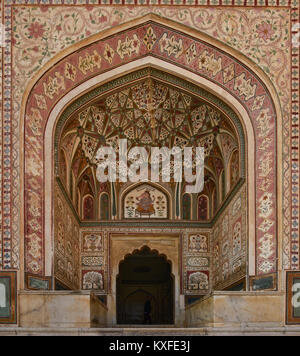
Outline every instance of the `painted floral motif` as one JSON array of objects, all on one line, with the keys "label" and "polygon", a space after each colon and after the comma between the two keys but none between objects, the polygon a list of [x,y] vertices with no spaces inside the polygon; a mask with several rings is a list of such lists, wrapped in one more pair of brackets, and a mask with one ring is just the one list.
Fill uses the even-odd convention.
[{"label": "painted floral motif", "polygon": [[271,39],[275,32],[273,29],[271,24],[269,23],[264,22],[257,26],[257,31],[259,38],[263,39],[266,42]]},{"label": "painted floral motif", "polygon": [[102,266],[104,263],[104,258],[100,256],[82,256],[82,266]]},{"label": "painted floral motif", "polygon": [[273,127],[273,124],[270,123],[271,119],[271,117],[269,114],[269,109],[264,109],[266,110],[261,110],[261,111],[256,120],[258,124],[258,127],[260,130],[259,136],[263,138],[264,137],[268,136]]},{"label": "painted floral motif", "polygon": [[168,38],[168,34],[166,33],[165,32],[159,42],[160,46],[160,51],[163,52],[167,52],[168,56],[174,55],[175,58],[178,58],[183,52],[183,48],[182,39],[180,39],[176,41],[175,36],[173,36],[170,38]]},{"label": "painted floral motif", "polygon": [[151,51],[155,43],[157,38],[154,32],[152,26],[148,27],[146,34],[144,37],[143,41],[147,47],[149,51]]},{"label": "painted floral motif", "polygon": [[38,237],[35,233],[32,233],[30,237],[29,248],[29,254],[35,259],[39,257],[41,252],[41,248]]},{"label": "painted floral motif", "polygon": [[106,60],[111,64],[113,60],[115,53],[115,51],[107,44],[106,43],[105,48],[103,55]]},{"label": "painted floral motif", "polygon": [[199,60],[199,69],[204,69],[209,72],[211,72],[213,76],[216,76],[222,69],[222,60],[221,58],[215,59],[215,57],[213,53],[209,55],[207,51],[206,50],[200,55]]},{"label": "painted floral motif", "polygon": [[273,243],[273,236],[269,234],[265,233],[267,234],[264,234],[263,241],[262,239],[261,245],[259,248],[260,252],[260,256],[266,259],[270,258],[273,253],[272,250],[273,250],[272,248],[274,244]]},{"label": "painted floral motif", "polygon": [[269,152],[263,156],[261,161],[259,165],[259,176],[265,178],[271,173],[272,169],[272,162],[271,153]]},{"label": "painted floral motif", "polygon": [[272,208],[273,201],[272,203],[272,194],[270,193],[265,193],[260,199],[260,203],[259,208],[260,212],[260,216],[264,218],[268,218],[272,213],[273,209]]},{"label": "painted floral motif", "polygon": [[195,43],[192,43],[186,52],[186,59],[188,64],[189,64],[196,58],[197,54],[196,47]]},{"label": "painted floral motif", "polygon": [[36,23],[32,23],[28,29],[29,33],[29,37],[35,39],[42,38],[45,32],[44,25],[38,24],[40,23],[34,22]]},{"label": "painted floral motif", "polygon": [[241,271],[242,271],[242,267],[244,262],[242,258],[241,258],[237,259],[237,260],[233,262],[232,269],[233,273],[237,273]]},{"label": "painted floral motif", "polygon": [[71,80],[73,81],[75,80],[77,71],[75,67],[69,63],[66,63],[65,68],[65,76],[66,78]]},{"label": "painted floral motif", "polygon": [[43,95],[39,95],[35,94],[35,97],[37,106],[40,110],[44,110],[47,109],[46,101],[44,96]]},{"label": "painted floral motif", "polygon": [[235,78],[235,80],[234,89],[239,91],[239,95],[241,96],[243,95],[245,96],[245,100],[248,100],[255,96],[256,88],[256,84],[252,85],[251,83],[251,79],[246,80],[245,75],[245,73],[242,73],[241,75]]},{"label": "painted floral motif", "polygon": [[101,271],[82,271],[83,278],[82,283],[82,289],[87,290],[103,290],[104,288],[103,275]]},{"label": "painted floral motif", "polygon": [[227,234],[229,230],[229,216],[227,215],[225,215],[222,222],[222,237],[225,237]]},{"label": "painted floral motif", "polygon": [[[245,266],[246,262],[246,238],[247,226],[245,220],[245,216],[246,212],[245,207],[245,186],[237,195],[237,197],[231,201],[229,205],[223,212],[216,222],[216,225],[213,230],[214,239],[212,245],[213,252],[212,257],[213,258],[212,265],[214,279],[213,282],[213,288],[225,288],[231,284],[236,280],[245,276],[246,272]],[[224,223],[225,220],[225,229],[226,233],[222,234]],[[228,227],[227,224],[227,218],[228,216]],[[220,232],[220,227],[222,228]]]},{"label": "painted floral motif", "polygon": [[188,284],[187,288],[191,290],[207,290],[209,287],[208,272],[202,272],[199,271],[195,272],[189,272],[188,279]]},{"label": "painted floral motif", "polygon": [[60,90],[64,90],[65,89],[65,85],[64,78],[59,72],[55,72],[55,77],[49,77],[48,79],[48,83],[43,82],[44,90],[44,94],[50,98],[51,99],[53,99],[54,96],[58,94]]},{"label": "painted floral motif", "polygon": [[235,256],[241,251],[242,245],[242,233],[241,222],[239,221],[234,225],[233,230],[233,255]]},{"label": "painted floral motif", "polygon": [[138,35],[134,34],[132,39],[129,39],[129,37],[126,37],[125,41],[120,40],[118,41],[117,52],[121,58],[122,59],[124,59],[125,55],[127,55],[130,57],[134,51],[137,55],[139,53],[140,45],[140,41],[137,36]]},{"label": "painted floral motif", "polygon": [[80,288],[78,275],[79,271],[79,249],[78,244],[79,236],[79,232],[76,221],[69,207],[65,204],[60,192],[58,190],[56,185],[55,190],[55,202],[54,217],[55,221],[54,226],[55,245],[54,254],[54,276],[71,289],[76,289]]},{"label": "painted floral motif", "polygon": [[232,80],[235,76],[235,72],[234,65],[232,62],[232,64],[226,67],[223,72],[223,80],[225,84],[226,84]]},{"label": "painted floral motif", "polygon": [[64,255],[65,251],[65,247],[64,228],[63,224],[60,220],[58,223],[57,236],[57,248],[59,252],[63,255]]},{"label": "painted floral motif", "polygon": [[234,216],[240,211],[241,207],[241,197],[238,197],[235,201],[233,205],[232,212],[232,216]]},{"label": "painted floral motif", "polygon": [[31,115],[28,119],[29,123],[29,126],[34,135],[37,136],[41,134],[42,124],[42,117],[39,110],[34,108],[31,109],[32,114]]},{"label": "painted floral motif", "polygon": [[229,262],[227,261],[225,262],[224,263],[222,267],[222,279],[224,282],[227,278],[228,280],[229,274]]},{"label": "painted floral motif", "polygon": [[259,110],[263,107],[264,99],[265,99],[265,95],[260,95],[262,96],[256,96],[254,100],[253,104],[251,108],[252,111]]},{"label": "painted floral motif", "polygon": [[264,232],[266,232],[270,230],[270,229],[274,224],[274,222],[268,219],[264,219],[263,221],[258,228],[260,230]]},{"label": "painted floral motif", "polygon": [[194,235],[194,234],[189,236],[189,243],[188,248],[189,252],[198,252],[196,253],[203,252],[208,252],[208,237],[202,234],[198,234]]},{"label": "painted floral motif", "polygon": [[83,237],[83,246],[82,251],[85,252],[96,252],[103,251],[103,248],[102,235],[98,234],[88,234]]},{"label": "painted floral motif", "polygon": [[189,257],[187,261],[188,266],[195,267],[209,267],[209,262],[208,258],[204,257]]},{"label": "painted floral motif", "polygon": [[268,260],[264,260],[263,262],[259,264],[259,270],[266,274],[269,273],[274,269],[274,264],[273,262]]}]

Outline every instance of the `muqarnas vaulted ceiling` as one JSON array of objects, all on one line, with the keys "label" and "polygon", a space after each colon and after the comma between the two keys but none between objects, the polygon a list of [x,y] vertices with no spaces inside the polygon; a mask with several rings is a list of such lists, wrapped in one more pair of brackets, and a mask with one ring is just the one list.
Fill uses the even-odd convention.
[{"label": "muqarnas vaulted ceiling", "polygon": [[[204,189],[197,197],[197,220],[206,221],[212,219],[230,191],[234,188],[240,177],[240,154],[238,134],[231,118],[218,108],[201,97],[179,87],[162,81],[155,77],[148,76],[96,98],[72,113],[64,123],[59,142],[59,176],[80,218],[84,220],[109,220],[112,215],[110,207],[112,188],[109,183],[100,183],[96,177],[97,162],[96,153],[100,146],[112,146],[118,154],[119,144],[119,139],[127,139],[128,151],[135,146],[144,146],[150,155],[150,147],[204,147],[205,156]],[[183,182],[181,191],[182,211],[181,218],[187,220],[192,219],[186,206],[191,205],[191,198],[183,194],[185,182]],[[117,182],[114,187],[116,195],[121,194],[123,183]],[[175,197],[175,184],[171,181],[169,185],[169,191],[174,192],[170,195]],[[171,161],[171,171],[175,163]]]}]

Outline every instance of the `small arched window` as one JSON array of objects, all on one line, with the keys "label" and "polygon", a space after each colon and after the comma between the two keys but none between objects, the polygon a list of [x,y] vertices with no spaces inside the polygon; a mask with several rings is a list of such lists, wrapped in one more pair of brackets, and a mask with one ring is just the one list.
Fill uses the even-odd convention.
[{"label": "small arched window", "polygon": [[230,188],[232,188],[237,182],[239,178],[239,155],[237,150],[233,152],[230,161]]},{"label": "small arched window", "polygon": [[184,194],[182,200],[182,219],[185,220],[191,220],[191,198],[189,194]]},{"label": "small arched window", "polygon": [[65,155],[64,151],[61,148],[60,155],[60,164],[59,168],[60,170],[60,177],[61,181],[66,188],[67,186],[67,167]]},{"label": "small arched window", "polygon": [[90,196],[85,196],[83,200],[83,219],[86,220],[93,220],[94,218],[94,199]]},{"label": "small arched window", "polygon": [[102,193],[100,197],[100,210],[99,208],[100,214],[100,220],[109,220],[109,195],[106,193]]},{"label": "small arched window", "polygon": [[209,220],[209,204],[208,197],[205,195],[201,195],[198,200],[198,220],[202,221],[206,221]]}]

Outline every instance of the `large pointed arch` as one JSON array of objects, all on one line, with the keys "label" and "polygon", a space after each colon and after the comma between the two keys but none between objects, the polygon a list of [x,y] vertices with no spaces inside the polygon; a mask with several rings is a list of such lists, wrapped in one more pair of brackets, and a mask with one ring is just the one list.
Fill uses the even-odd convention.
[{"label": "large pointed arch", "polygon": [[[29,187],[43,192],[46,199],[51,200],[51,181],[46,181],[46,166],[51,160],[51,142],[57,117],[67,105],[92,87],[108,81],[134,69],[151,65],[176,74],[212,92],[233,108],[239,117],[247,134],[249,175],[248,184],[253,187],[257,186],[256,196],[248,198],[249,218],[254,224],[249,223],[249,256],[250,274],[258,274],[275,272],[277,268],[277,229],[276,225],[277,215],[277,202],[276,197],[280,198],[281,182],[273,183],[273,177],[277,176],[276,168],[281,159],[280,145],[277,141],[276,128],[281,125],[281,110],[276,92],[270,81],[262,71],[248,59],[236,51],[204,34],[155,15],[149,15],[127,23],[94,36],[62,52],[48,63],[30,83],[23,98],[21,130],[24,130],[24,177],[21,183],[25,193],[23,207],[27,205]],[[23,212],[25,237],[24,242],[25,271],[38,274],[51,274],[51,264],[45,262],[45,250],[51,250],[50,242],[45,240],[45,236],[51,233],[51,218],[45,211],[45,206],[41,200],[38,207],[40,213],[39,217],[33,217],[27,209]],[[34,218],[41,228],[34,232],[34,237],[41,247],[39,256],[33,256],[30,252],[30,241],[33,237],[33,233],[30,229],[30,223]],[[272,238],[273,243],[267,255],[261,251],[267,247],[263,244],[267,220],[271,224],[267,232]],[[263,216],[259,209],[265,199],[269,199],[271,208],[267,216]],[[131,40],[131,51],[122,54],[117,44]],[[271,148],[266,155],[264,144]],[[249,160],[249,152],[252,148],[252,160]],[[253,154],[253,149],[259,157]],[[255,177],[250,172],[256,172]]]}]

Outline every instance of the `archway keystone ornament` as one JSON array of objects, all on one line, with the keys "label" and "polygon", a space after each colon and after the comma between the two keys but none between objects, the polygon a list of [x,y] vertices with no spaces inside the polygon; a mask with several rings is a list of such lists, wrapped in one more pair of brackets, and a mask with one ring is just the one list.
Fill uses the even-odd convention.
[{"label": "archway keystone ornament", "polygon": [[[118,32],[111,36],[99,39],[88,45],[83,44],[81,48],[61,59],[38,79],[29,94],[25,111],[24,144],[25,238],[25,272],[44,275],[44,221],[45,207],[42,197],[45,196],[44,185],[45,180],[44,149],[45,129],[49,115],[56,103],[75,87],[95,76],[145,56],[152,56],[200,75],[224,89],[242,104],[251,119],[255,135],[256,151],[255,197],[256,201],[256,274],[272,273],[277,270],[277,234],[276,218],[277,214],[276,197],[276,114],[271,95],[261,79],[241,62],[230,55],[206,42],[161,24],[162,19],[152,15],[145,18],[145,22],[139,24],[122,32]],[[174,27],[179,25],[174,23]]]}]

